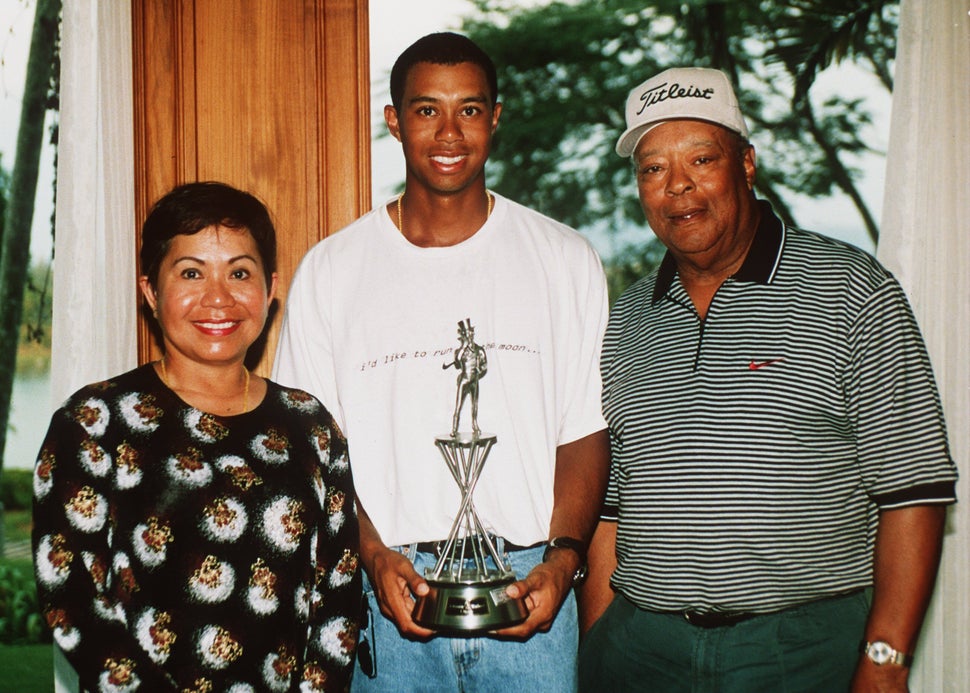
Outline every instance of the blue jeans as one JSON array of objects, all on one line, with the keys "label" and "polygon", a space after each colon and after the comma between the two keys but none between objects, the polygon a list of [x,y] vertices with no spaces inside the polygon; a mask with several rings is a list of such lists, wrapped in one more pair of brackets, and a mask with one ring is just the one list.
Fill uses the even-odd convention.
[{"label": "blue jeans", "polygon": [[579,653],[580,689],[585,693],[643,692],[660,693],[831,693],[847,691],[859,657],[859,647],[870,605],[864,591],[817,601],[745,620],[731,627],[703,628],[689,624],[682,616],[641,610],[619,594],[584,637]]},{"label": "blue jeans", "polygon": [[[576,654],[578,646],[578,626],[575,596],[571,591],[549,631],[537,633],[526,641],[502,640],[486,637],[461,638],[438,636],[426,641],[409,640],[401,636],[395,624],[381,614],[372,586],[364,574],[364,595],[370,610],[369,619],[371,627],[361,632],[361,637],[371,641],[369,647],[376,664],[376,675],[372,677],[362,671],[359,656],[355,669],[351,690],[355,693],[570,693],[576,690]],[[541,560],[544,547],[508,553],[513,570],[519,578],[525,577]],[[426,568],[432,568],[436,560],[435,555],[410,551],[416,571],[423,576]]]}]

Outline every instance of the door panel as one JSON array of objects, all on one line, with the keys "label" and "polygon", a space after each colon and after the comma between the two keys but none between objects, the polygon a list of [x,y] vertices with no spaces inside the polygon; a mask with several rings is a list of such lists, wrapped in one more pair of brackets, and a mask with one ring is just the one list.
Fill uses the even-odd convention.
[{"label": "door panel", "polygon": [[[360,0],[132,0],[135,112],[135,209],[139,225],[154,201],[175,185],[196,180],[218,180],[251,192],[267,203],[277,228],[279,285],[277,306],[261,354],[251,353],[250,365],[263,375],[269,374],[287,288],[299,261],[310,246],[353,220],[370,207],[369,60],[367,2]],[[144,313],[139,320],[139,362],[158,358],[159,352]]]}]

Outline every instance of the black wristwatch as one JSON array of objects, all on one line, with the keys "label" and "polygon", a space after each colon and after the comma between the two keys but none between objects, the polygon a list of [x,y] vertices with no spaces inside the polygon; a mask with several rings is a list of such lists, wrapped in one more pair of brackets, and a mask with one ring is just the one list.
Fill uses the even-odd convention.
[{"label": "black wristwatch", "polygon": [[588,571],[586,551],[585,544],[580,540],[572,537],[560,536],[551,538],[548,542],[543,554],[543,563],[547,560],[550,552],[556,549],[566,549],[574,551],[578,556],[580,560],[580,566],[574,574],[572,578],[572,584],[575,586],[581,584],[587,575]]}]

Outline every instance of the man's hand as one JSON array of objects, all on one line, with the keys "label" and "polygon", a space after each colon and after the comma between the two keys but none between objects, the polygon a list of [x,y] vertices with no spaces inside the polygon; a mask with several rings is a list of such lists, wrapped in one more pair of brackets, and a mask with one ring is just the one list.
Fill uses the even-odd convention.
[{"label": "man's hand", "polygon": [[572,578],[579,567],[579,557],[572,551],[563,549],[550,552],[548,560],[535,566],[525,579],[517,581],[506,588],[506,594],[513,599],[523,598],[529,610],[529,614],[526,620],[520,624],[493,632],[494,636],[526,640],[538,631],[545,632],[549,630],[561,606],[572,587]]},{"label": "man's hand", "polygon": [[358,497],[357,507],[360,530],[360,556],[376,595],[382,614],[393,621],[403,636],[415,639],[429,638],[434,632],[419,626],[411,619],[415,601],[413,595],[424,596],[431,590],[424,579],[414,570],[414,566],[408,558],[385,545]]},{"label": "man's hand", "polygon": [[415,639],[425,639],[434,635],[434,631],[423,628],[415,623],[412,618],[415,602],[414,595],[423,596],[428,594],[430,588],[426,582],[415,570],[410,560],[396,551],[384,547],[376,551],[370,558],[369,576],[382,613],[394,622],[404,637]]}]

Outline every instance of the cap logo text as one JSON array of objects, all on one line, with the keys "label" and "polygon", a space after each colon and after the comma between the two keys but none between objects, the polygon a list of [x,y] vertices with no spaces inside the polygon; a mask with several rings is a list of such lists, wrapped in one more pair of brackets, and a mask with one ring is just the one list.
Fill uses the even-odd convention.
[{"label": "cap logo text", "polygon": [[714,94],[715,88],[699,88],[693,85],[682,86],[677,83],[670,84],[664,83],[641,93],[640,100],[643,104],[637,112],[638,116],[649,107],[671,99],[690,98],[698,98],[710,100]]}]

